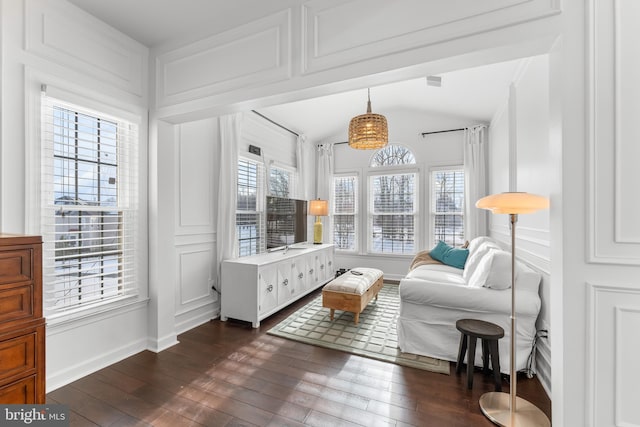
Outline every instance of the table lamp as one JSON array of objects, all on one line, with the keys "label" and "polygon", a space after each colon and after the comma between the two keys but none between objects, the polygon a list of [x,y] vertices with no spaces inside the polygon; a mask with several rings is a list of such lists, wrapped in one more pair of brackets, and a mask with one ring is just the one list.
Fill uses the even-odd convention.
[{"label": "table lamp", "polygon": [[309,206],[309,215],[316,215],[316,220],[314,224],[314,244],[322,244],[322,223],[320,219],[321,216],[328,216],[328,200],[315,199],[317,200],[311,200]]}]

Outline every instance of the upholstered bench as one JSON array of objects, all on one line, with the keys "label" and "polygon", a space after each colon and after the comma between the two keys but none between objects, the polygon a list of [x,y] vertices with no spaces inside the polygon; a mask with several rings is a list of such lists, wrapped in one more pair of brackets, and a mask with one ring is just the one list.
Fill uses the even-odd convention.
[{"label": "upholstered bench", "polygon": [[375,297],[376,299],[379,291],[383,285],[383,273],[381,270],[372,268],[355,268],[339,276],[324,286],[322,292],[322,306],[330,309],[330,319],[334,320],[334,314],[336,309],[354,313],[354,321],[357,326],[360,314],[371,300]]}]

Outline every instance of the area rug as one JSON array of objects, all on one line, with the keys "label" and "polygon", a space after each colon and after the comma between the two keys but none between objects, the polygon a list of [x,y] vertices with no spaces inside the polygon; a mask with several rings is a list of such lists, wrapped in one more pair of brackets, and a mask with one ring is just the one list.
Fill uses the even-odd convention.
[{"label": "area rug", "polygon": [[423,356],[400,352],[397,346],[396,324],[399,310],[398,286],[393,284],[385,284],[379,293],[377,301],[373,299],[360,315],[359,325],[355,325],[353,313],[335,310],[334,321],[330,321],[330,309],[322,307],[322,296],[320,295],[274,327],[268,331],[269,334],[322,347],[339,350],[379,360],[445,374],[449,374],[449,362]]}]

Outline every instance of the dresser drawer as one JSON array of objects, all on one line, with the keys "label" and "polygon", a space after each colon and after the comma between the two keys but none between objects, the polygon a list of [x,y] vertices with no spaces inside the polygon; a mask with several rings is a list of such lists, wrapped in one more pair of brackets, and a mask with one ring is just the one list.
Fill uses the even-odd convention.
[{"label": "dresser drawer", "polygon": [[[38,402],[37,392],[36,394],[38,380],[36,375],[33,375],[8,384],[0,386],[0,404],[25,404]],[[39,402],[44,404],[44,401]]]},{"label": "dresser drawer", "polygon": [[0,288],[0,323],[20,319],[26,319],[34,316],[32,291],[34,286],[28,285],[12,288],[7,289]]},{"label": "dresser drawer", "polygon": [[38,341],[37,330],[30,331],[32,332],[9,339],[0,342],[0,359],[3,363],[0,363],[0,384],[11,377],[28,375],[35,372],[36,366],[36,345]]},{"label": "dresser drawer", "polygon": [[0,252],[0,286],[18,282],[33,281],[33,276],[32,262],[33,256],[33,250],[29,248],[20,249],[16,248],[16,249]]}]

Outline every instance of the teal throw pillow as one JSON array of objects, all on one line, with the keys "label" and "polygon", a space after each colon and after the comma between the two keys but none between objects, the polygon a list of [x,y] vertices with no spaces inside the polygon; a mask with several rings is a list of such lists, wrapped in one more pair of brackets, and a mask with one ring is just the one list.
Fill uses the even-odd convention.
[{"label": "teal throw pillow", "polygon": [[469,253],[468,249],[458,248],[452,247],[440,240],[437,245],[431,250],[430,255],[433,258],[447,265],[458,268],[463,269]]}]

